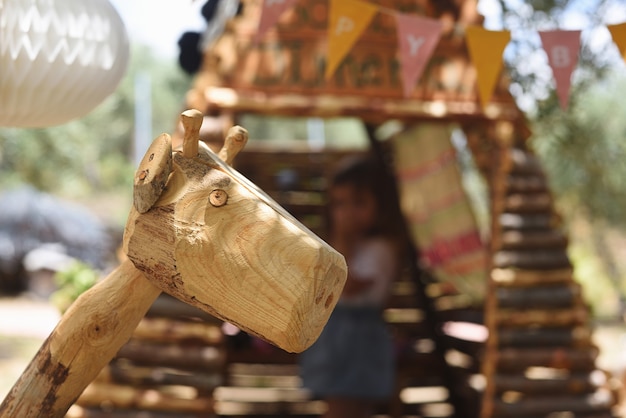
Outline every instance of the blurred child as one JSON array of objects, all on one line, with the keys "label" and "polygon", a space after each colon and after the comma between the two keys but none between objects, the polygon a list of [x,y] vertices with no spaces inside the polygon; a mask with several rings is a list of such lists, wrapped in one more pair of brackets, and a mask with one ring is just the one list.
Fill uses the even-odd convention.
[{"label": "blurred child", "polygon": [[346,257],[348,265],[348,278],[340,299],[329,321],[317,342],[308,350],[301,355],[301,373],[304,386],[317,397],[327,401],[328,407],[325,418],[360,418],[370,417],[376,403],[387,399],[392,395],[394,387],[394,365],[391,339],[382,316],[382,310],[386,302],[391,285],[398,271],[398,254],[392,224],[398,222],[390,214],[384,177],[375,160],[361,157],[346,161],[337,170],[329,186],[330,244]]}]

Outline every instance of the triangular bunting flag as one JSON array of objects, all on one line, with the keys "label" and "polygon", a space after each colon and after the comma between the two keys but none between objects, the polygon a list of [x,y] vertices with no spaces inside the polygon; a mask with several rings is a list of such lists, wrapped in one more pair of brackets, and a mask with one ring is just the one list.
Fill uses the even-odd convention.
[{"label": "triangular bunting flag", "polygon": [[330,6],[328,32],[328,52],[325,76],[327,80],[332,76],[342,60],[368,25],[378,10],[378,8],[368,3],[354,0],[330,0]]},{"label": "triangular bunting flag", "polygon": [[261,12],[261,16],[258,29],[255,38],[256,43],[260,42],[260,41],[267,30],[276,24],[283,12],[284,12],[295,4],[299,0],[264,0]]},{"label": "triangular bunting flag", "polygon": [[399,42],[400,63],[402,67],[401,71],[405,98],[409,97],[431,56],[440,38],[442,29],[442,24],[440,21],[411,15],[396,13],[397,29],[397,34]]},{"label": "triangular bunting flag", "polygon": [[614,43],[616,44],[623,59],[626,60],[626,22],[620,24],[610,25],[606,25],[611,34]]},{"label": "triangular bunting flag", "polygon": [[580,30],[567,31],[559,30],[557,31],[551,31],[539,32],[542,44],[544,49],[547,54],[549,63],[554,75],[557,93],[561,108],[565,110],[568,106],[572,72],[577,65],[580,47]]},{"label": "triangular bunting flag", "polygon": [[466,29],[466,40],[470,57],[476,69],[477,80],[479,96],[483,109],[491,98],[495,86],[503,64],[503,52],[510,41],[510,31],[490,31],[478,26],[468,26]]}]

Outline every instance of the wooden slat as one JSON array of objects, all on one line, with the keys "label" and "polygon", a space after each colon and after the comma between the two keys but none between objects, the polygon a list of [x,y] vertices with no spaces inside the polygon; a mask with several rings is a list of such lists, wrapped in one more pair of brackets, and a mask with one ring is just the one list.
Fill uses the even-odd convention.
[{"label": "wooden slat", "polygon": [[521,230],[544,229],[548,229],[556,227],[559,225],[559,219],[552,214],[527,214],[505,213],[501,213],[498,218],[499,225],[504,229],[517,229]]},{"label": "wooden slat", "polygon": [[499,327],[525,327],[536,326],[553,327],[576,326],[586,324],[588,320],[589,316],[588,310],[583,306],[579,306],[572,309],[534,309],[520,310],[502,309],[495,313],[496,323]]},{"label": "wooden slat", "polygon": [[186,414],[179,412],[174,413],[166,412],[152,411],[132,409],[128,410],[112,410],[106,407],[102,409],[97,407],[87,408],[76,405],[73,405],[68,412],[65,418],[205,418],[212,416],[205,413],[194,414],[196,413]]},{"label": "wooden slat", "polygon": [[188,319],[192,318],[196,319],[200,319],[209,323],[217,324],[221,324],[222,321],[194,307],[166,294],[161,294],[147,312],[147,317],[160,317],[182,319]]},{"label": "wooden slat", "polygon": [[211,414],[213,411],[213,401],[211,397],[188,398],[181,398],[166,394],[161,391],[150,389],[139,389],[132,386],[120,385],[116,385],[94,382],[87,387],[77,401],[78,405],[84,407],[99,407],[106,406],[111,409],[131,409],[152,411],[169,412],[184,414],[194,413]]},{"label": "wooden slat", "polygon": [[506,375],[500,374],[494,376],[494,385],[498,393],[508,392],[507,391],[523,393],[529,395],[548,395],[561,394],[580,395],[594,392],[597,388],[590,374],[585,373],[571,375],[561,378],[552,378],[534,379],[528,378],[521,374]]},{"label": "wooden slat", "polygon": [[530,249],[562,249],[566,248],[568,241],[567,237],[561,231],[557,230],[523,231],[509,230],[511,231],[504,231],[494,244],[499,249],[507,250]]},{"label": "wooden slat", "polygon": [[533,397],[531,398],[509,403],[501,401],[495,401],[494,406],[494,414],[499,416],[516,417],[520,417],[532,415],[539,416],[545,416],[551,413],[561,412],[586,413],[609,413],[614,402],[609,393],[603,391],[587,396],[563,396]]},{"label": "wooden slat", "polygon": [[527,309],[550,308],[555,309],[572,307],[575,302],[580,298],[581,292],[580,285],[573,283],[548,286],[523,288],[500,288],[496,289],[495,296],[500,308],[519,309]]},{"label": "wooden slat", "polygon": [[530,367],[538,367],[556,369],[562,369],[572,371],[591,371],[595,369],[594,363],[598,353],[598,349],[594,347],[577,348],[563,347],[547,347],[543,348],[503,348],[498,351],[496,355],[496,363],[498,368],[501,372],[514,373],[520,374]]},{"label": "wooden slat", "polygon": [[223,341],[223,334],[219,326],[202,322],[179,321],[163,318],[148,317],[143,319],[133,333],[132,339],[166,343],[201,343],[207,345],[220,345]]},{"label": "wooden slat", "polygon": [[499,268],[541,269],[554,269],[571,267],[571,263],[564,249],[558,249],[556,250],[528,250],[506,251],[499,251],[494,254],[493,259],[494,267]]},{"label": "wooden slat", "polygon": [[494,269],[491,273],[491,277],[498,286],[515,287],[528,287],[546,285],[568,283],[573,280],[573,269],[569,266],[568,268],[547,270],[534,270],[509,268],[505,269]]},{"label": "wooden slat", "polygon": [[225,355],[224,350],[214,347],[165,344],[158,344],[135,341],[132,340],[119,350],[117,358],[121,358],[128,359],[139,365],[148,366],[173,367],[185,370],[202,371],[217,371],[221,369],[225,362]]},{"label": "wooden slat", "polygon": [[537,193],[535,194],[513,194],[507,195],[502,203],[503,211],[509,213],[546,213],[551,211],[553,202],[550,194],[546,193]]},{"label": "wooden slat", "polygon": [[573,328],[565,327],[563,328],[515,329],[498,329],[498,340],[500,347],[534,347],[538,346],[543,347],[565,346],[572,347],[587,347],[591,345],[591,331],[586,327]]},{"label": "wooden slat", "polygon": [[138,386],[147,386],[156,387],[162,385],[176,385],[193,387],[202,391],[208,391],[212,390],[223,383],[223,378],[221,374],[217,373],[210,374],[195,370],[191,372],[179,371],[158,367],[139,367],[128,364],[124,364],[120,361],[113,361],[108,368],[108,373],[110,377],[110,382]]}]

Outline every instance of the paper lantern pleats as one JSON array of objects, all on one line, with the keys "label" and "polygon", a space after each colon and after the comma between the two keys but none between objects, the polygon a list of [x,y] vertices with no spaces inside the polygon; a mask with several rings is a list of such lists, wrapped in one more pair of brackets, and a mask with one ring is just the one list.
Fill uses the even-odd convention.
[{"label": "paper lantern pleats", "polygon": [[115,90],[126,70],[129,56],[128,38],[122,20],[108,0],[2,0],[0,6],[0,126],[17,127],[42,127],[60,124],[87,114]]}]

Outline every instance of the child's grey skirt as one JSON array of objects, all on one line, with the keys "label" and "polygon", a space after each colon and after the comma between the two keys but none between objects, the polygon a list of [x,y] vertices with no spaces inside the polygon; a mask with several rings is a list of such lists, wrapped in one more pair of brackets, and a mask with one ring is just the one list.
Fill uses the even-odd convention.
[{"label": "child's grey skirt", "polygon": [[379,400],[390,398],[394,389],[394,364],[392,342],[379,308],[357,308],[337,306],[332,314],[330,319],[317,342],[300,356],[301,375],[304,387],[310,390],[316,398],[340,397]]}]

